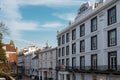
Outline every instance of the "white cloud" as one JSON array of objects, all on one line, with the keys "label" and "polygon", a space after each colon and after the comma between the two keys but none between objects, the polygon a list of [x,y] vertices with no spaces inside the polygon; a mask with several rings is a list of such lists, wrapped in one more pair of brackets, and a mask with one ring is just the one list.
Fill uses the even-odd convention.
[{"label": "white cloud", "polygon": [[49,22],[47,23],[46,23],[42,25],[41,26],[41,27],[48,28],[55,28],[62,27],[64,25],[62,23],[56,22]]},{"label": "white cloud", "polygon": [[[17,45],[20,45],[17,47],[22,48],[24,48],[25,44],[27,46],[33,46],[33,45],[41,48],[44,47],[44,44],[40,44],[39,46],[39,43],[35,41],[31,41],[19,38],[17,38],[5,37],[5,39],[10,40],[12,39],[15,43],[16,42]],[[24,44],[24,45],[23,46],[23,44]]]},{"label": "white cloud", "polygon": [[74,19],[76,15],[75,13],[68,13],[62,14],[58,13],[54,13],[53,15],[61,19],[70,21],[74,21]]},{"label": "white cloud", "polygon": [[20,31],[25,30],[37,30],[38,25],[39,27],[38,23],[33,22],[21,21],[11,21],[10,23],[8,22],[9,25],[13,27],[10,28],[13,30],[22,30]]},{"label": "white cloud", "polygon": [[30,30],[37,30],[39,25],[37,22],[29,21],[23,21],[22,19],[22,15],[21,15],[19,10],[20,6],[20,4],[18,0],[1,0],[3,1],[0,0],[1,6],[1,12],[0,17],[1,15],[2,20],[10,30],[11,34],[9,35],[14,38],[21,38],[21,36],[22,38],[21,31],[27,30],[25,31]]},{"label": "white cloud", "polygon": [[1,2],[0,0],[1,6],[1,11],[3,14],[6,20],[15,20],[23,18],[22,17],[19,11],[19,6],[16,0],[2,0]]},{"label": "white cloud", "polygon": [[[38,30],[39,25],[40,26],[42,27],[41,30],[45,30],[47,27],[48,29],[50,28],[54,28],[61,27],[63,24],[57,22],[53,22],[49,23],[48,22],[44,24],[40,24],[36,22],[28,21],[23,21],[22,16],[20,13],[19,9],[21,6],[32,5],[42,5],[52,7],[60,7],[69,6],[67,7],[72,6],[80,5],[84,2],[87,2],[84,0],[58,0],[60,1],[56,0],[0,0],[0,5],[1,9],[0,12],[0,16],[3,22],[5,22],[6,26],[8,26],[9,30],[10,28],[11,34],[11,38],[15,38],[20,40],[20,39],[22,35],[21,34],[20,35],[21,31],[28,30]],[[57,14],[55,15],[62,19],[69,20],[73,20],[74,14],[65,14],[59,15],[61,14]],[[95,0],[91,0],[93,1]],[[43,29],[44,27],[45,29]]]},{"label": "white cloud", "polygon": [[79,5],[84,2],[86,1],[84,0],[73,0],[75,1],[71,0],[21,0],[19,1],[20,5],[43,5],[51,7],[54,6],[58,7],[69,6]]}]

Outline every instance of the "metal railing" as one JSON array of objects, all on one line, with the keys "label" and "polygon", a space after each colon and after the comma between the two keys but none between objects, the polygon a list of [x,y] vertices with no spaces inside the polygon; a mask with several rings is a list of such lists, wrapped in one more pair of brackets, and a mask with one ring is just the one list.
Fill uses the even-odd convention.
[{"label": "metal railing", "polygon": [[90,66],[86,66],[82,67],[78,66],[67,66],[63,69],[62,67],[62,70],[60,66],[59,66],[56,67],[57,72],[58,71],[67,71],[72,72],[75,71],[73,72],[84,73],[92,73],[90,72],[99,73],[103,73],[104,75],[104,73],[108,74],[106,73],[110,74],[108,73],[120,74],[120,65],[116,65],[116,67],[113,67],[106,65],[102,66],[94,66],[96,67]]}]

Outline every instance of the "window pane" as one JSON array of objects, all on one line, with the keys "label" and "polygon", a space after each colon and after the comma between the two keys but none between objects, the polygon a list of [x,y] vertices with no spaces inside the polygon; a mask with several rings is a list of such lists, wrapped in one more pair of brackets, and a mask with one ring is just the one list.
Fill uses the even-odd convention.
[{"label": "window pane", "polygon": [[62,39],[62,44],[66,43],[65,42],[65,36],[63,34]]},{"label": "window pane", "polygon": [[96,17],[92,19],[91,22],[91,32],[98,30],[97,29],[97,17]]},{"label": "window pane", "polygon": [[96,55],[92,55],[91,58],[92,62],[91,60],[91,65],[92,69],[97,69],[97,55],[95,54]]},{"label": "window pane", "polygon": [[112,8],[108,10],[108,25],[110,25],[116,22],[116,6],[112,7]]},{"label": "window pane", "polygon": [[60,57],[61,53],[61,49],[59,49],[58,54],[59,52],[58,56]]},{"label": "window pane", "polygon": [[67,33],[66,36],[66,42],[69,42],[69,33]]},{"label": "window pane", "polygon": [[69,59],[66,59],[66,66],[69,66]]},{"label": "window pane", "polygon": [[72,58],[72,67],[75,67],[76,65],[76,58]]},{"label": "window pane", "polygon": [[85,67],[85,58],[86,57],[82,56],[80,58],[80,69],[84,69]]},{"label": "window pane", "polygon": [[93,36],[92,38],[91,36],[91,50],[96,50],[97,48],[97,36]]},{"label": "window pane", "polygon": [[66,55],[65,54],[65,48],[63,46],[62,51],[62,56]]},{"label": "window pane", "polygon": [[62,65],[64,65],[64,59],[62,59]]},{"label": "window pane", "polygon": [[76,43],[73,43],[72,46],[72,54],[75,54],[76,52]]},{"label": "window pane", "polygon": [[109,65],[109,69],[116,70],[117,68],[117,52],[115,51],[113,52],[109,52],[108,56],[109,54],[109,59],[108,62],[109,60],[108,64],[109,63],[108,67]]},{"label": "window pane", "polygon": [[80,27],[80,37],[84,36],[85,34],[85,24],[82,24]]},{"label": "window pane", "polygon": [[75,40],[76,38],[76,29],[72,30],[72,40]]},{"label": "window pane", "polygon": [[117,40],[116,29],[114,29],[109,31],[108,32],[108,46],[110,47],[111,46],[115,46],[117,44]]},{"label": "window pane", "polygon": [[66,46],[66,55],[69,55],[69,46]]},{"label": "window pane", "polygon": [[85,41],[83,40],[81,41],[80,42],[80,52],[84,52],[85,50]]},{"label": "window pane", "polygon": [[62,45],[61,44],[61,38],[58,38],[58,46]]}]

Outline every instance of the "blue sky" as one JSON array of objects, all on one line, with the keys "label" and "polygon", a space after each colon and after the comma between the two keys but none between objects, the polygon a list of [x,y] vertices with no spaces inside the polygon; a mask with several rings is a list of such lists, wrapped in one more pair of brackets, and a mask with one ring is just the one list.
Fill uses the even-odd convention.
[{"label": "blue sky", "polygon": [[0,14],[0,21],[4,22],[9,29],[10,33],[10,35],[4,37],[4,38],[3,42],[8,43],[9,43],[10,39],[14,41],[16,46],[20,48],[23,48],[31,45],[35,45],[39,47],[44,47],[47,40],[49,45],[54,47],[57,46],[57,42],[56,38],[57,34],[57,30],[61,30],[68,26],[69,21],[74,21],[74,19],[77,14],[77,10],[79,9],[80,5],[88,1],[89,1],[94,4],[95,0],[63,0],[59,1],[55,0],[0,0],[0,5],[1,9]]}]

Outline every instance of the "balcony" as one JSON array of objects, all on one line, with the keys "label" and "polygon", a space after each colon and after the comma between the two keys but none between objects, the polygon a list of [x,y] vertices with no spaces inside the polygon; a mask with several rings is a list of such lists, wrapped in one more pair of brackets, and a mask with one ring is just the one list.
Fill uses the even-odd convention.
[{"label": "balcony", "polygon": [[47,68],[39,68],[39,70],[53,70],[53,68],[51,67]]},{"label": "balcony", "polygon": [[102,66],[93,67],[89,66],[85,66],[84,68],[82,67],[81,69],[80,66],[76,66],[72,67],[70,66],[66,66],[65,69],[61,69],[60,67],[56,67],[56,70],[59,71],[66,71],[70,72],[83,73],[90,73],[103,74],[111,74],[120,75],[120,65],[117,65],[116,68],[111,68],[107,66],[109,65],[106,65]]}]

